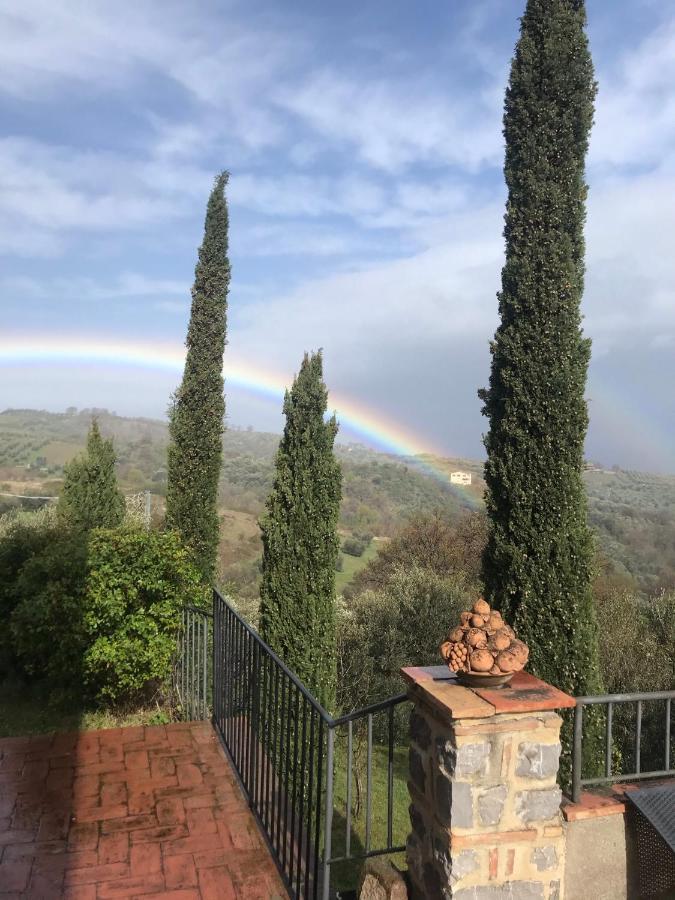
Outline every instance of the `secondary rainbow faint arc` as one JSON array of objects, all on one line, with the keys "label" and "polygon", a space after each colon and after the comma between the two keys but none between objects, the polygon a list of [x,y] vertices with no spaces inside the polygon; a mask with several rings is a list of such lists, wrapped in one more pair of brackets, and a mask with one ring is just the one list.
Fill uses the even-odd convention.
[{"label": "secondary rainbow faint arc", "polygon": [[[185,355],[183,348],[167,344],[143,344],[124,341],[102,341],[96,338],[48,337],[24,337],[0,338],[0,365],[19,365],[29,363],[87,363],[137,367],[178,372],[182,371]],[[339,420],[351,431],[361,435],[388,452],[407,457],[417,457],[421,455],[444,456],[441,450],[421,441],[407,430],[354,400],[338,393],[329,391],[329,405],[336,410]],[[226,352],[224,367],[225,382],[269,398],[281,399],[292,378],[241,361]],[[420,461],[423,466],[445,482],[450,483],[446,472],[425,461]]]}]

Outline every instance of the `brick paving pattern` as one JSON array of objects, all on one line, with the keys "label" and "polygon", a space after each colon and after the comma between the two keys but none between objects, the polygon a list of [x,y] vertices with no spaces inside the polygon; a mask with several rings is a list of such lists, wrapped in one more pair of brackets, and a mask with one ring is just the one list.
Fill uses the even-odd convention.
[{"label": "brick paving pattern", "polygon": [[0,739],[0,898],[80,899],[149,897],[167,900],[269,900],[288,896],[229,765],[209,723],[182,723],[165,726],[125,728],[75,734]]}]

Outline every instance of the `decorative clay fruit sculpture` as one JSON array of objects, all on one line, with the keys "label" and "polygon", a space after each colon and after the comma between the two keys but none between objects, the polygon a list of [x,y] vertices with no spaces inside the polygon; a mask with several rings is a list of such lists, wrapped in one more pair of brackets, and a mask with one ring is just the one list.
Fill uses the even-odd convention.
[{"label": "decorative clay fruit sculpture", "polygon": [[492,610],[484,599],[480,598],[473,604],[472,609],[461,612],[459,625],[451,629],[440,648],[441,655],[448,666],[459,678],[479,682],[481,678],[503,682],[510,680],[514,672],[520,671],[526,665],[529,655],[528,646],[517,638],[512,628],[506,624],[497,610]]}]

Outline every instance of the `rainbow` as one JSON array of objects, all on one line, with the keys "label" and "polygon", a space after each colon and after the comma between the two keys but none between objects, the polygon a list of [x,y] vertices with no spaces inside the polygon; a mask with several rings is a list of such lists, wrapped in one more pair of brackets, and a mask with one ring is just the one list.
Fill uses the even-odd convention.
[{"label": "rainbow", "polygon": [[[8,367],[26,364],[102,364],[180,373],[184,365],[185,351],[180,345],[155,342],[151,344],[137,343],[125,340],[102,340],[96,337],[48,336],[32,336],[16,335],[0,337],[0,365]],[[385,452],[406,458],[448,486],[449,480],[448,473],[423,457],[444,456],[444,452],[378,412],[347,396],[331,391],[330,402],[343,426],[350,432]],[[292,379],[291,373],[281,374],[236,358],[228,351],[225,357],[224,374],[228,384],[265,398],[280,401]]]}]

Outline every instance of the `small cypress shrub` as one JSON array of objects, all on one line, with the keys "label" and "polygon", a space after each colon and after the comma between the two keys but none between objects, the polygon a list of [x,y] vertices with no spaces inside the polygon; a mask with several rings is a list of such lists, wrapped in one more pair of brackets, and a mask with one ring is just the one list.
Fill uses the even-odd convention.
[{"label": "small cypress shrub", "polygon": [[119,489],[115,472],[116,459],[112,439],[102,439],[97,422],[94,418],[88,434],[86,452],[66,465],[64,483],[57,507],[57,517],[65,524],[76,531],[86,531],[100,527],[115,527],[121,524],[125,514],[125,500]]}]

